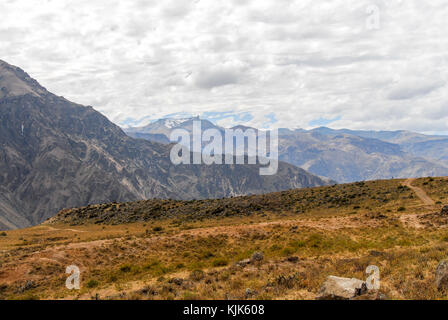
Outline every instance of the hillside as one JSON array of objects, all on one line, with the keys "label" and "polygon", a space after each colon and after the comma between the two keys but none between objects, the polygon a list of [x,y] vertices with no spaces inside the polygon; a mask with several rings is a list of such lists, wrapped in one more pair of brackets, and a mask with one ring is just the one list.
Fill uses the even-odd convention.
[{"label": "hillside", "polygon": [[[321,285],[329,275],[362,279],[366,278],[365,269],[370,265],[378,266],[381,273],[381,293],[391,299],[447,299],[446,292],[436,290],[435,271],[437,264],[448,256],[447,226],[448,216],[440,214],[442,206],[448,202],[448,180],[444,178],[425,178],[414,180],[385,180],[288,191],[272,194],[199,201],[154,200],[125,203],[112,203],[62,211],[55,217],[38,226],[21,230],[7,231],[0,236],[0,298],[13,299],[313,299],[318,296]],[[81,271],[81,290],[70,291],[65,288],[65,267],[75,264]],[[428,204],[424,197],[429,197],[432,202]],[[248,260],[256,252],[256,259]]]},{"label": "hillside", "polygon": [[186,165],[174,166],[169,159],[170,146],[129,137],[117,126],[91,107],[78,105],[49,92],[19,68],[0,61],[0,230],[31,226],[40,223],[65,208],[115,201],[119,202],[155,198],[188,199],[218,198],[222,197],[262,193],[328,184],[323,180],[289,164],[280,163],[278,173],[272,176],[259,176],[259,165]]}]

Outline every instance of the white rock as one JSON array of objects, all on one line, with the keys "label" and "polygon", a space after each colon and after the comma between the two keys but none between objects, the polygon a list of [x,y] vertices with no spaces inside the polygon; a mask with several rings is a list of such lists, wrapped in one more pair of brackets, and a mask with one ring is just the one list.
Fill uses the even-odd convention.
[{"label": "white rock", "polygon": [[319,295],[318,299],[329,300],[338,300],[351,299],[366,293],[367,291],[367,286],[366,282],[358,279],[352,278],[344,278],[333,276],[329,276],[322,286]]}]

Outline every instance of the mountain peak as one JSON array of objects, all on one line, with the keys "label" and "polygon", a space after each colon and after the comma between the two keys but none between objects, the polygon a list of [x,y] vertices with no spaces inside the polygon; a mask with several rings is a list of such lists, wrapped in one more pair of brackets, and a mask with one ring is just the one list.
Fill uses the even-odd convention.
[{"label": "mountain peak", "polygon": [[24,95],[31,94],[38,97],[48,93],[46,89],[41,86],[38,82],[30,77],[25,71],[2,60],[0,60],[0,99],[7,97],[21,96]]}]

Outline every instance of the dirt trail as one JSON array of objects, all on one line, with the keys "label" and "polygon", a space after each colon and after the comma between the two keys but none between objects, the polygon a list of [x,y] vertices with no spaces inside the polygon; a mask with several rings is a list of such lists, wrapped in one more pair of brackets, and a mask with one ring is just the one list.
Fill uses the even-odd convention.
[{"label": "dirt trail", "polygon": [[72,229],[63,229],[55,228],[51,226],[46,225],[45,227],[49,229],[49,231],[67,231],[83,233],[83,232],[87,232],[87,231]]},{"label": "dirt trail", "polygon": [[408,187],[413,190],[421,201],[426,205],[435,205],[435,201],[428,196],[424,190],[418,187],[412,185],[412,183],[416,180],[414,179],[407,179],[407,180],[403,182],[403,185]]}]

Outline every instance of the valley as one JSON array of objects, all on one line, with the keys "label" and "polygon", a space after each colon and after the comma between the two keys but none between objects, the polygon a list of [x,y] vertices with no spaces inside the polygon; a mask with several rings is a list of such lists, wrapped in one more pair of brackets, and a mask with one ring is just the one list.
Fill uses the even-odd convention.
[{"label": "valley", "polygon": [[[35,314],[104,317],[105,311],[126,317],[137,314],[175,319],[282,318],[284,312],[300,318],[308,305],[313,316],[323,313],[363,316],[368,310],[362,302],[358,313],[350,301],[419,300],[448,300],[448,40],[446,36],[448,5],[442,1],[325,1],[172,1],[42,1],[8,0],[0,3],[0,307],[11,305],[11,315],[29,311]],[[318,308],[330,300],[331,308]]]}]

